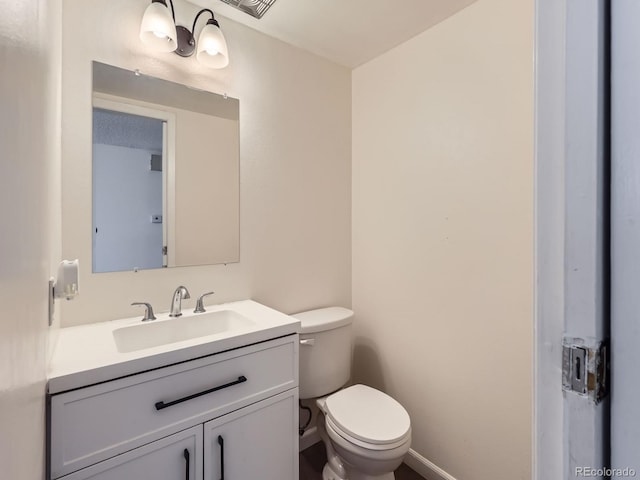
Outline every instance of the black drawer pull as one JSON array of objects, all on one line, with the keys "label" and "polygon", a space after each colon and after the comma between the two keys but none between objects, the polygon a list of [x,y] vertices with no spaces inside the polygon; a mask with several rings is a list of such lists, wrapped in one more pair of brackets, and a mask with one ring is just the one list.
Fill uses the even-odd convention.
[{"label": "black drawer pull", "polygon": [[224,480],[224,441],[223,437],[219,435],[217,440],[220,447],[220,464],[221,476],[220,480]]},{"label": "black drawer pull", "polygon": [[189,480],[190,476],[190,455],[188,449],[184,449],[183,455],[186,462],[186,471],[185,480]]},{"label": "black drawer pull", "polygon": [[155,407],[158,411],[180,403],[221,390],[247,381],[247,378],[244,376],[239,376],[237,380],[226,384],[214,387],[205,391],[190,395],[186,397],[166,403],[162,401],[156,403]]}]

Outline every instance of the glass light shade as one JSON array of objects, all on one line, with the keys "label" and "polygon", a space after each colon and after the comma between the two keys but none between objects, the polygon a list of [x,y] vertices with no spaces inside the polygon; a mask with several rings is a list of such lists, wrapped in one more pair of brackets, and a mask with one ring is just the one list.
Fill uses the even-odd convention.
[{"label": "glass light shade", "polygon": [[159,2],[153,2],[147,7],[141,23],[140,35],[141,41],[155,50],[161,52],[172,52],[176,50],[177,46],[177,38],[176,27],[170,11],[168,7]]},{"label": "glass light shade", "polygon": [[197,44],[197,58],[199,62],[205,66],[218,69],[226,67],[229,62],[227,45],[223,34],[219,27],[211,23],[207,23],[201,32]]}]

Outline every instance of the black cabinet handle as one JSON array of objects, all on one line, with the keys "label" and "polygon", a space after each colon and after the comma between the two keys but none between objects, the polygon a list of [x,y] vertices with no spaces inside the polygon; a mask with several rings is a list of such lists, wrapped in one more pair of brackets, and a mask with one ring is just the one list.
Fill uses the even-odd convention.
[{"label": "black cabinet handle", "polygon": [[248,381],[245,376],[239,376],[237,380],[226,384],[214,387],[205,391],[190,395],[186,397],[166,403],[162,401],[156,403],[155,407],[158,411],[180,403],[202,396]]},{"label": "black cabinet handle", "polygon": [[185,480],[189,480],[190,476],[190,454],[188,450],[189,449],[184,449],[183,455],[186,462],[186,469]]},{"label": "black cabinet handle", "polygon": [[218,443],[220,446],[220,462],[221,476],[220,480],[224,480],[224,441],[223,437],[219,435],[218,438]]}]

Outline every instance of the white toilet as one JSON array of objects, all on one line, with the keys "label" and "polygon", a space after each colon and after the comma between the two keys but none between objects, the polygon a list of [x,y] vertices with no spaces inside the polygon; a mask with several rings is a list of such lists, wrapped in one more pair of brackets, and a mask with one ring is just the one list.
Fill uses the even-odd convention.
[{"label": "white toilet", "polygon": [[323,480],[395,480],[394,471],[401,463],[411,445],[411,428],[409,415],[397,401],[380,391],[364,385],[355,385],[341,389],[350,379],[352,338],[351,331],[353,311],[340,307],[330,307],[292,315],[301,321],[299,381],[300,400],[315,398],[320,411],[317,426],[326,448],[328,461],[323,470]]}]

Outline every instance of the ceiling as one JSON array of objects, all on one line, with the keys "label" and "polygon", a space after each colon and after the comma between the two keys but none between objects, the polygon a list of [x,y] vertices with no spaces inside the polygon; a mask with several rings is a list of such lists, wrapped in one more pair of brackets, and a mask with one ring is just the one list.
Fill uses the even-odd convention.
[{"label": "ceiling", "polygon": [[259,31],[348,67],[354,68],[393,48],[438,23],[477,0],[277,0],[260,21],[218,0],[190,0],[190,2],[204,8],[211,8],[217,13]]}]

